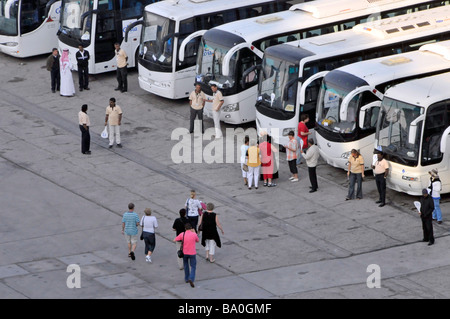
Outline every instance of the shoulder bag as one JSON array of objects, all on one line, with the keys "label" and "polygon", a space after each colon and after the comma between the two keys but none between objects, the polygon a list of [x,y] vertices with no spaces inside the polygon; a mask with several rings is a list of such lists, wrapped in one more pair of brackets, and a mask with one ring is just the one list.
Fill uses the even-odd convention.
[{"label": "shoulder bag", "polygon": [[140,236],[140,240],[143,240],[144,238],[143,234],[144,230],[144,224],[145,216],[143,216],[142,221],[142,231]]},{"label": "shoulder bag", "polygon": [[183,234],[183,238],[182,243],[180,248],[177,252],[178,258],[183,258],[184,256],[183,249],[183,245],[184,241],[185,231]]}]

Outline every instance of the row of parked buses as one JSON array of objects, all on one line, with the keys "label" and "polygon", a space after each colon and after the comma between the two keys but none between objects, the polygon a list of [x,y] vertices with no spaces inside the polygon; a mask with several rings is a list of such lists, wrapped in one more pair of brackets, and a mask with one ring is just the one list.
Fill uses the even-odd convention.
[{"label": "row of parked buses", "polygon": [[[169,99],[187,98],[195,83],[199,83],[208,97],[212,95],[210,84],[216,84],[226,98],[221,113],[221,121],[235,125],[255,121],[257,129],[271,133],[282,145],[286,143],[289,131],[296,131],[301,115],[308,114],[310,118],[308,125],[313,132],[323,158],[331,165],[345,169],[350,149],[358,149],[366,159],[368,169],[374,148],[381,147],[391,164],[392,171],[388,179],[388,187],[417,196],[428,183],[428,171],[437,167],[443,180],[443,193],[450,192],[450,176],[448,143],[450,108],[444,87],[449,79],[450,63],[450,1],[388,0],[321,0],[309,1],[255,0],[251,1],[223,0],[173,0],[169,1],[141,0],[0,0],[0,50],[6,54],[23,57],[46,53],[52,46],[70,50],[72,58],[80,43],[91,52],[89,68],[91,75],[116,70],[113,44],[118,41],[129,55],[129,67],[138,67],[139,84],[142,89]],[[207,104],[204,112],[211,117],[211,105]]]}]

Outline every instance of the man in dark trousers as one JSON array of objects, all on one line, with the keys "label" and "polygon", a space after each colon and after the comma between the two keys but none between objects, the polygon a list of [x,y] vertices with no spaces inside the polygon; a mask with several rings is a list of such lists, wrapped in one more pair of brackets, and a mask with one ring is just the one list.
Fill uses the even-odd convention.
[{"label": "man in dark trousers", "polygon": [[88,106],[87,104],[83,104],[81,108],[81,110],[78,115],[79,121],[79,127],[82,134],[81,143],[81,150],[82,154],[89,155],[91,154],[90,147],[90,135],[89,131],[90,121],[89,117],[87,114]]},{"label": "man in dark trousers", "polygon": [[79,84],[79,90],[82,91],[84,90],[82,89],[89,90],[89,80],[88,61],[90,57],[89,53],[86,49],[85,51],[82,45],[79,45],[79,51],[77,51],[76,56],[78,70]]},{"label": "man in dark trousers", "polygon": [[51,78],[51,87],[52,93],[53,93],[57,92],[54,90],[60,90],[60,56],[57,48],[53,48],[52,50],[52,54],[47,58],[46,65],[47,70],[50,72]]},{"label": "man in dark trousers", "polygon": [[428,243],[429,246],[434,244],[434,240],[432,220],[432,214],[434,210],[434,204],[433,199],[429,195],[427,189],[423,189],[422,192],[423,196],[420,199],[421,208],[420,209],[420,216],[422,220],[423,236],[423,241]]}]

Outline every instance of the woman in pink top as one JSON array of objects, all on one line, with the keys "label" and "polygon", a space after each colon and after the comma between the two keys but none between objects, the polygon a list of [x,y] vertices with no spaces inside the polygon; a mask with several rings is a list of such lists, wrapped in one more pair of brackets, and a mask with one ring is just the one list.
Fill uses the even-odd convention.
[{"label": "woman in pink top", "polygon": [[196,269],[196,243],[200,241],[195,231],[192,227],[188,222],[185,226],[186,231],[178,235],[173,242],[182,241],[184,257],[183,256],[183,261],[185,276],[185,282],[190,284],[194,288],[195,275]]}]

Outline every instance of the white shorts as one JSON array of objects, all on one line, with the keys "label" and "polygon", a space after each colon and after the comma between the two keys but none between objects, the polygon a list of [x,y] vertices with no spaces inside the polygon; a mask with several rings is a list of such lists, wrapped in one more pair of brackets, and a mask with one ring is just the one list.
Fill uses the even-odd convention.
[{"label": "white shorts", "polygon": [[215,254],[215,250],[216,244],[215,240],[205,240],[205,250],[209,251],[210,256]]},{"label": "white shorts", "polygon": [[241,167],[242,175],[243,178],[247,178],[247,173],[249,173],[243,170],[243,165],[245,164],[241,163]]}]

